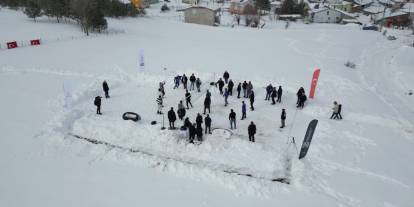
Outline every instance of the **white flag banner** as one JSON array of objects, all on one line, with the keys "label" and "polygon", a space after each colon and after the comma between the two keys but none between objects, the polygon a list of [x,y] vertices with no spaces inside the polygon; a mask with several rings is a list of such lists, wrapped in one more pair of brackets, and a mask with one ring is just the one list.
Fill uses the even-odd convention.
[{"label": "white flag banner", "polygon": [[66,80],[63,83],[64,102],[64,108],[69,109],[71,107],[72,97],[72,85],[70,81]]},{"label": "white flag banner", "polygon": [[143,48],[142,50],[141,48],[139,54],[140,52],[140,58],[139,65],[141,69],[145,69],[144,53],[144,52]]}]

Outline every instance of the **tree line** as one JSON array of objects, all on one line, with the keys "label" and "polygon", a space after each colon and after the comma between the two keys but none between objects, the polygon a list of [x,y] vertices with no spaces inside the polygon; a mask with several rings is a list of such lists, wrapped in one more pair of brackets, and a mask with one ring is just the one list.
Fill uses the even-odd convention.
[{"label": "tree line", "polygon": [[114,17],[116,18],[129,16],[134,17],[143,13],[143,11],[139,11],[131,4],[125,4],[117,0],[0,0],[0,6],[7,7],[14,9],[22,9],[27,16],[34,19],[35,22],[37,18],[44,15],[50,18],[55,18],[58,23],[64,19],[69,19],[73,20],[80,25],[82,29],[88,36],[90,32],[100,32],[107,29],[107,22],[105,17]]}]

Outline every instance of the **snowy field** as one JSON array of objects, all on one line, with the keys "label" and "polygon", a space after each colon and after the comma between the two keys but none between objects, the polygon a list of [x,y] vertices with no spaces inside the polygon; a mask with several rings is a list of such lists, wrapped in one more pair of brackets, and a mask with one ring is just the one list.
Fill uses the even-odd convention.
[{"label": "snowy field", "polygon": [[[160,15],[153,9],[146,18],[109,19],[109,34],[95,35],[86,38],[77,26],[70,23],[58,24],[45,18],[36,23],[15,11],[0,9],[0,45],[12,40],[23,41],[38,38],[47,39],[42,46],[17,48],[12,50],[0,49],[0,87],[2,92],[0,104],[0,206],[261,206],[290,206],[411,207],[414,202],[414,103],[414,97],[407,94],[414,89],[414,48],[407,45],[414,39],[407,31],[388,31],[397,37],[397,41],[389,41],[378,32],[362,31],[359,26],[293,23],[286,31],[283,22],[270,22],[262,30],[240,27],[209,27],[179,22],[180,14]],[[151,125],[150,121],[162,122],[162,117],[156,114],[157,87],[160,81],[166,81],[165,112],[184,98],[184,89],[172,89],[174,76],[184,73],[200,77],[203,82],[202,93],[192,92],[194,108],[186,111],[192,122],[202,109],[206,89],[212,90],[212,110],[213,128],[229,128],[228,115],[231,108],[238,114],[237,127],[232,136],[215,131],[200,145],[187,144],[180,131],[160,130],[161,125]],[[228,70],[234,83],[246,80],[252,81],[256,96],[255,111],[247,110],[247,120],[241,121],[241,100],[231,96],[227,108],[217,89],[208,84],[222,76],[224,70]],[[315,99],[307,102],[304,110],[295,110],[296,92],[302,85],[308,93],[314,68],[321,68],[321,73]],[[298,161],[295,145],[287,141],[289,136],[294,136],[299,149],[308,124],[313,118],[319,121],[307,158]],[[266,87],[269,83],[285,88],[282,103],[274,105],[264,100]],[[101,116],[96,116],[92,98],[102,94],[101,85],[103,80],[108,80],[111,99],[103,99]],[[337,99],[343,106],[343,121],[330,120],[332,104]],[[64,108],[63,82],[69,83],[74,93],[70,108]],[[137,123],[122,120],[121,115],[127,111],[138,112],[143,119]],[[258,129],[255,143],[248,142],[247,125],[254,120]],[[93,144],[77,139],[73,135],[97,139],[120,147]],[[279,130],[281,108],[287,110],[287,128]],[[140,49],[145,51],[145,69],[138,68]],[[273,178],[287,178],[291,184],[269,181]],[[355,69],[345,68],[344,63],[349,60],[357,64]],[[251,177],[230,172],[239,172],[255,175]]]}]

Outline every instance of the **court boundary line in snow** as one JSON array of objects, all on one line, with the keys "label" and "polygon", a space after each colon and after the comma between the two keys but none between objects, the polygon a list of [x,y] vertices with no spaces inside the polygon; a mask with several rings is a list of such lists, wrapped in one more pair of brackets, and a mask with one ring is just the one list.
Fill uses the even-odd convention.
[{"label": "court boundary line in snow", "polygon": [[[118,145],[92,138],[85,137],[72,133],[68,133],[69,136],[92,144],[99,145],[103,145],[111,149],[118,149],[126,151],[133,153],[139,153],[148,156],[181,163],[183,164],[195,166],[201,166],[197,163],[203,162],[199,160],[197,162],[193,162],[189,160],[180,159],[163,155],[158,155],[154,153],[146,151],[141,149],[125,147],[120,145]],[[209,169],[213,171],[218,171],[223,172],[229,174],[233,174],[235,175],[248,177],[259,180],[263,180],[271,182],[277,182],[285,184],[290,184],[290,179],[285,177],[275,178],[271,178],[259,176],[249,172],[242,172],[231,166],[227,166],[222,164],[219,165],[225,168],[216,168],[214,169],[207,166],[207,165],[202,167]]]}]

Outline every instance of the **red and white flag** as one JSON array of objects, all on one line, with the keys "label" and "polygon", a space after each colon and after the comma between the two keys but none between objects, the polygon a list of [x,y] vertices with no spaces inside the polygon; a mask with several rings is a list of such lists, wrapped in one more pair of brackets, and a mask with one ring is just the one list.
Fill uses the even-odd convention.
[{"label": "red and white flag", "polygon": [[311,85],[310,94],[309,93],[309,98],[312,98],[313,100],[314,97],[317,84],[320,73],[320,69],[319,68],[315,70],[313,74]]}]

